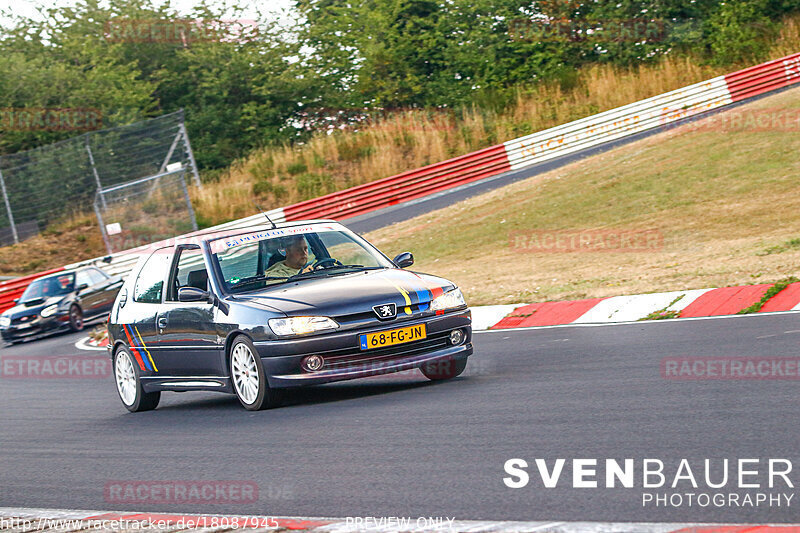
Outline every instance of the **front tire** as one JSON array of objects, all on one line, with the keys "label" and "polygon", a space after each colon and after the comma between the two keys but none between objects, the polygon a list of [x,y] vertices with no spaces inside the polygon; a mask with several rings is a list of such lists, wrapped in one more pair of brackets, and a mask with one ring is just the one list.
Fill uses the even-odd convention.
[{"label": "front tire", "polygon": [[425,377],[433,381],[439,381],[451,379],[456,377],[463,373],[467,364],[467,358],[462,359],[438,361],[421,366],[420,370]]},{"label": "front tire", "polygon": [[81,331],[84,325],[83,314],[81,309],[78,305],[74,304],[69,308],[69,324],[70,330],[74,332]]},{"label": "front tire", "polygon": [[160,392],[145,393],[142,386],[139,372],[129,351],[126,347],[122,346],[116,351],[113,362],[114,376],[118,394],[124,406],[131,412],[137,412],[151,410],[156,408],[160,400]]},{"label": "front tire", "polygon": [[229,359],[231,379],[235,393],[243,407],[248,410],[255,411],[274,407],[277,403],[277,396],[274,390],[269,388],[262,363],[252,342],[248,337],[241,335],[236,338],[231,346]]}]

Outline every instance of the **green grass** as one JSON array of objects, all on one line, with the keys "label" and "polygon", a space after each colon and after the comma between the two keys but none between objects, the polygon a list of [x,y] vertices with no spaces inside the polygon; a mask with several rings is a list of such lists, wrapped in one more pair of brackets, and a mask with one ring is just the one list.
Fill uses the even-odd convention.
[{"label": "green grass", "polygon": [[[800,239],[794,238],[800,223],[800,197],[797,193],[799,137],[780,131],[718,131],[683,127],[473,198],[450,207],[367,235],[390,255],[407,249],[415,253],[418,269],[449,277],[461,283],[472,304],[528,302],[711,287],[753,283],[753,274],[778,279],[796,271],[800,265]],[[530,253],[513,249],[509,237],[515,232],[563,230],[660,231],[664,238],[663,248],[633,253]],[[737,109],[739,113],[760,109],[791,110],[800,109],[800,88]],[[766,242],[783,242],[780,253],[760,254]]]},{"label": "green grass", "polygon": [[768,255],[782,253],[787,251],[800,249],[800,238],[794,238],[796,239],[791,239],[782,244],[769,247],[758,254],[760,255]]}]

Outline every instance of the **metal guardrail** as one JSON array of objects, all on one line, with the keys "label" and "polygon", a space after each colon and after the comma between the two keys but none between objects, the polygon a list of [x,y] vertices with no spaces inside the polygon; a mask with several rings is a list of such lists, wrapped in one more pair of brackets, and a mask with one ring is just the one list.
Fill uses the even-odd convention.
[{"label": "metal guardrail", "polygon": [[[800,53],[789,56],[653,97],[448,160],[268,212],[275,222],[320,218],[344,219],[430,195],[435,193],[581,151],[653,129],[667,127],[680,121],[800,82]],[[131,270],[141,253],[167,243],[163,241],[113,255],[112,262],[101,266],[109,274],[124,274]],[[264,225],[263,214],[258,214],[187,235]],[[0,312],[10,299],[0,283]],[[64,267],[69,269],[97,261],[93,259]],[[14,281],[22,284],[24,279],[39,277],[45,272]]]}]

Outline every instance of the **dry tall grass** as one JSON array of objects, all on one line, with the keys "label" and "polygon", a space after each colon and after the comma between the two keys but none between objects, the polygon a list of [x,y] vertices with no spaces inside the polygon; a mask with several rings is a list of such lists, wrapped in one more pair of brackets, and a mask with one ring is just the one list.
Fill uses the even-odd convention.
[{"label": "dry tall grass", "polygon": [[[624,69],[607,66],[594,66],[581,71],[576,87],[566,90],[555,84],[540,84],[518,94],[514,104],[500,113],[477,109],[459,112],[430,110],[403,111],[366,124],[357,131],[337,131],[333,134],[319,133],[302,145],[263,149],[236,163],[219,180],[192,192],[195,207],[205,226],[256,213],[255,202],[266,208],[279,207],[399,173],[640,100],[729,72],[732,68],[716,68],[701,64],[690,58],[668,58],[659,63]],[[771,49],[770,57],[778,58],[800,50],[800,18],[786,20],[780,36]]]}]

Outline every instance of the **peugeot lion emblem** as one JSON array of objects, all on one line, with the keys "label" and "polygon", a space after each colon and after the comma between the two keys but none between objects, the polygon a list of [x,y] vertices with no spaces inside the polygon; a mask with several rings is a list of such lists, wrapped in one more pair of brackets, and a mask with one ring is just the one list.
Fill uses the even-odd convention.
[{"label": "peugeot lion emblem", "polygon": [[375,306],[373,306],[373,310],[376,314],[379,319],[384,320],[395,319],[397,311],[395,303],[388,303]]}]

